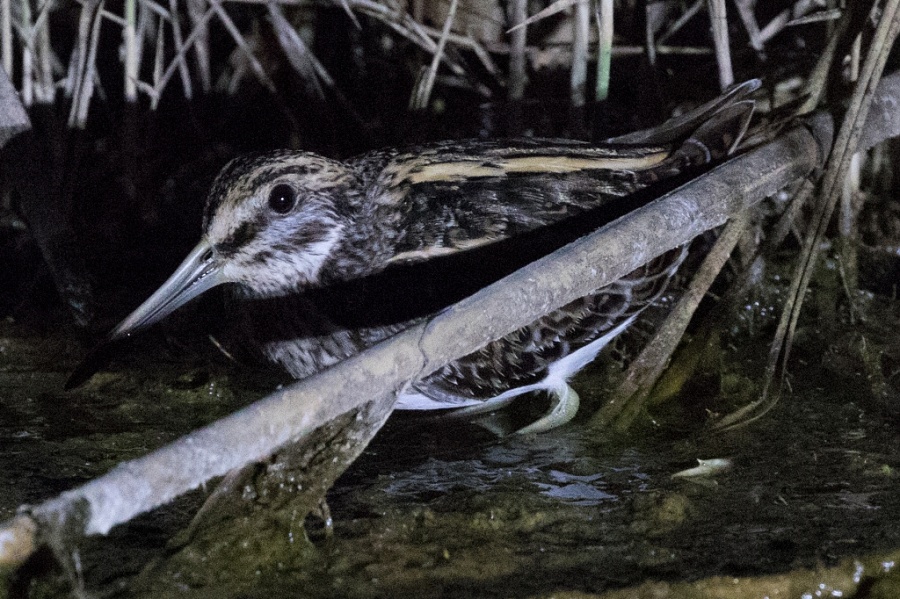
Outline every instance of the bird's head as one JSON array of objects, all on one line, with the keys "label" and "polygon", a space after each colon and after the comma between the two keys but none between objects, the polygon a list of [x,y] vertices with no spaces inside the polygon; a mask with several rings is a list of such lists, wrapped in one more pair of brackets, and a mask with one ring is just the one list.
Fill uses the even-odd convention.
[{"label": "bird's head", "polygon": [[352,170],[342,163],[313,154],[293,151],[276,151],[236,158],[223,168],[212,185],[204,212],[202,239],[161,287],[111,332],[111,340],[127,336],[160,320],[184,304],[213,287],[225,283],[238,283],[250,296],[267,297],[285,295],[319,284],[322,267],[340,245],[353,211],[353,195],[359,183]]}]

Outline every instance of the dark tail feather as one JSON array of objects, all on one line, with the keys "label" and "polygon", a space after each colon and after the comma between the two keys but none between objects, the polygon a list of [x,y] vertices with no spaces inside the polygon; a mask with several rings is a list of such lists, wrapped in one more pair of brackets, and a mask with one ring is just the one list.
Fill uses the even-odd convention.
[{"label": "dark tail feather", "polygon": [[744,100],[723,108],[702,124],[673,153],[669,160],[696,165],[704,164],[722,159],[731,154],[739,144],[747,130],[754,108],[754,103],[748,100]]},{"label": "dark tail feather", "polygon": [[675,117],[656,127],[605,140],[607,143],[620,144],[639,144],[662,145],[674,143],[684,139],[696,129],[700,128],[715,115],[726,107],[740,103],[748,96],[759,88],[761,84],[758,79],[752,79],[735,86],[716,98],[680,116]]},{"label": "dark tail feather", "polygon": [[648,169],[639,171],[641,177],[651,181],[659,180],[684,173],[690,168],[704,165],[723,159],[735,150],[746,132],[754,109],[754,103],[750,100],[742,100],[720,109],[703,122],[685,139],[678,145],[664,161]]}]

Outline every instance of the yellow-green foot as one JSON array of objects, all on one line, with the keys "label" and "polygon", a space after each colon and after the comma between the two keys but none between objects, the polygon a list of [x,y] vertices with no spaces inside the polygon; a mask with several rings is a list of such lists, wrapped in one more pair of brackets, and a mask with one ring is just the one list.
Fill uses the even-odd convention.
[{"label": "yellow-green foot", "polygon": [[580,399],[576,391],[567,384],[563,384],[562,386],[551,391],[551,406],[549,411],[542,417],[533,423],[518,430],[515,434],[528,434],[545,432],[567,423],[576,415],[579,408]]}]

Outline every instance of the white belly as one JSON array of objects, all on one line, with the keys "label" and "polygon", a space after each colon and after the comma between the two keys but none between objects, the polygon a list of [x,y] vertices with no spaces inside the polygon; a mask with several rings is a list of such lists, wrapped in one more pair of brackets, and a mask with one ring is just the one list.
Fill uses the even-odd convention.
[{"label": "white belly", "polygon": [[594,359],[603,348],[630,325],[636,319],[636,315],[624,321],[601,337],[571,353],[550,365],[546,378],[536,383],[513,388],[491,398],[483,399],[474,399],[462,396],[437,399],[428,396],[418,391],[402,392],[399,396],[394,408],[406,410],[430,410],[460,408],[472,406],[481,406],[486,412],[503,406],[519,395],[535,391],[560,389],[576,374]]}]

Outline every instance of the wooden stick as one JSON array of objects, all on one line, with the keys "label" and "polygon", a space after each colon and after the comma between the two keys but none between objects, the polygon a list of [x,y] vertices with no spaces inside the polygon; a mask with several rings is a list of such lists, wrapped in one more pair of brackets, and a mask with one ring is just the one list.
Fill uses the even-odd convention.
[{"label": "wooden stick", "polygon": [[728,28],[727,12],[724,0],[706,0],[710,19],[714,45],[719,73],[720,88],[724,90],[735,82],[730,51]]},{"label": "wooden stick", "polygon": [[30,129],[30,120],[12,84],[3,69],[0,69],[0,149],[4,146],[11,138],[20,133]]},{"label": "wooden stick", "polygon": [[[688,241],[803,176],[822,162],[821,146],[830,144],[829,118],[816,121],[818,140],[806,127],[798,127],[773,142],[725,164],[710,173],[526,267],[435,316],[315,376],[302,380],[140,459],[121,464],[105,475],[26,512],[46,539],[63,530],[77,534],[105,534],[115,525],[167,502],[217,476],[270,455],[284,445],[298,441],[335,418],[372,401],[384,401],[408,384],[565,304],[615,280],[657,256]],[[36,546],[16,536],[35,530],[18,519],[0,528],[0,539],[8,538],[9,547]],[[5,554],[0,543],[0,566],[21,558],[23,551]]]}]

